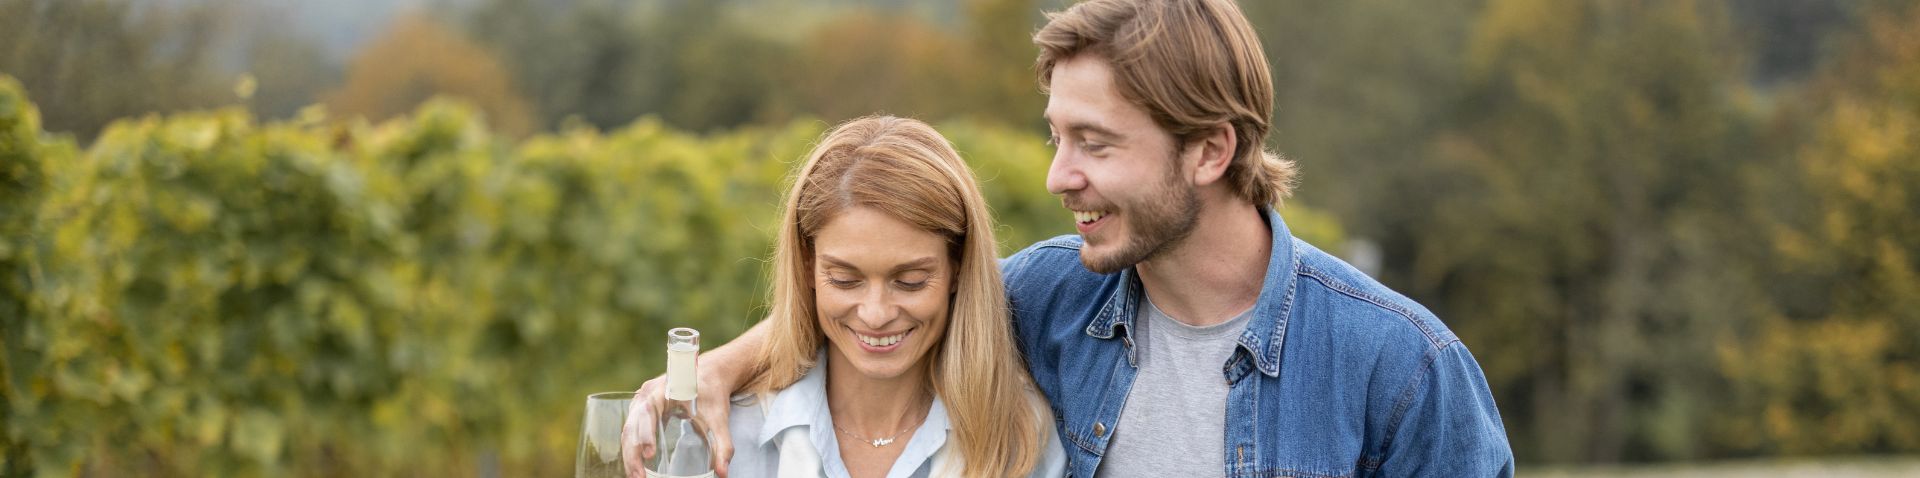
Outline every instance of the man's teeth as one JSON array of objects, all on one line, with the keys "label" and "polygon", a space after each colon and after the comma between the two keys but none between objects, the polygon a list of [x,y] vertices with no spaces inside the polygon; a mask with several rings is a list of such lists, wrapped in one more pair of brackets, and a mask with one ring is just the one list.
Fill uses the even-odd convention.
[{"label": "man's teeth", "polygon": [[865,344],[876,347],[884,347],[893,345],[902,340],[906,333],[902,333],[886,336],[869,336],[855,333],[856,337]]},{"label": "man's teeth", "polygon": [[1073,211],[1076,222],[1084,224],[1096,221],[1109,214],[1103,211]]}]

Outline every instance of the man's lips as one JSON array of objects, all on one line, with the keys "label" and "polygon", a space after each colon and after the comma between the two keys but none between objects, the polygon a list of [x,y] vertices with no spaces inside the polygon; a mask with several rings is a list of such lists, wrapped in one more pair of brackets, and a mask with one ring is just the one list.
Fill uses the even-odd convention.
[{"label": "man's lips", "polygon": [[1071,210],[1076,223],[1081,224],[1090,224],[1099,220],[1110,214],[1109,212],[1102,210]]}]

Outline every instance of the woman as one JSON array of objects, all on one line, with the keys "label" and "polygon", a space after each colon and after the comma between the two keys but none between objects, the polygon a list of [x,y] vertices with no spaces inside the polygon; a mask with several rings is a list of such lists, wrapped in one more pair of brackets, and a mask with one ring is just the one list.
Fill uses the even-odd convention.
[{"label": "woman", "polygon": [[924,477],[1060,476],[1066,463],[1047,406],[1033,387],[1014,344],[987,206],[970,171],[945,139],[921,121],[891,117],[868,117],[847,122],[828,132],[801,168],[788,199],[775,252],[768,342],[745,395],[736,398],[729,417],[734,453],[727,467],[731,476]]}]

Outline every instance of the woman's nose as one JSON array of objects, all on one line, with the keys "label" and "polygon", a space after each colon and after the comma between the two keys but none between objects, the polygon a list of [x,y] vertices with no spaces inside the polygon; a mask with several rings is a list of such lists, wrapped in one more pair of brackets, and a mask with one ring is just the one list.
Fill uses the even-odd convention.
[{"label": "woman's nose", "polygon": [[877,287],[862,296],[856,311],[856,318],[862,325],[870,330],[880,330],[894,318],[895,310],[883,288]]}]

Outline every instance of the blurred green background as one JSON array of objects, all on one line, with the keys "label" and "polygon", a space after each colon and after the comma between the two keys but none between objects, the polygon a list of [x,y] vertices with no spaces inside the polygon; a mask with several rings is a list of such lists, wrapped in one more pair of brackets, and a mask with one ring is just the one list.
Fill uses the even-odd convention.
[{"label": "blurred green background", "polygon": [[[976,168],[999,220],[1003,252],[1071,229],[1042,184],[1049,156],[1027,36],[1061,0],[337,0],[0,0],[0,290],[0,476],[566,476],[585,394],[632,388],[657,372],[664,329],[696,325],[716,344],[764,314],[764,265],[786,175],[828,124],[879,111],[934,121]],[[1859,460],[1911,474],[1920,445],[1920,181],[1920,2],[1909,0],[1242,0],[1270,55],[1278,95],[1271,146],[1302,163],[1304,182],[1283,210],[1298,233],[1431,307],[1467,342],[1485,369],[1522,467],[1568,474],[1684,475],[1688,463],[1736,462],[1723,476],[1792,472],[1778,460]]]}]

